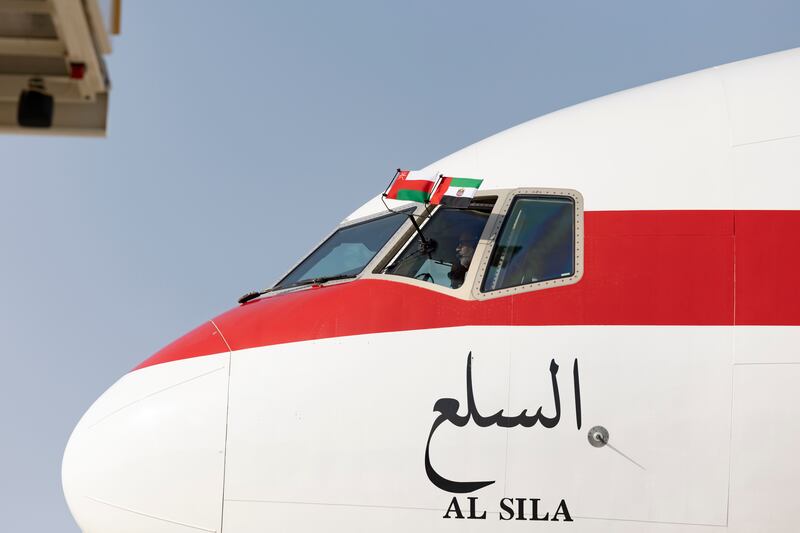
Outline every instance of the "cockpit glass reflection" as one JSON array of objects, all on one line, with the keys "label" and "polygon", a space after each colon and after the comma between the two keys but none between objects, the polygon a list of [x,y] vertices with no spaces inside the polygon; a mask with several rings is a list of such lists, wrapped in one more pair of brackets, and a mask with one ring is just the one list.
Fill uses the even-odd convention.
[{"label": "cockpit glass reflection", "polygon": [[408,218],[406,212],[399,212],[339,229],[287,275],[275,285],[274,289],[285,288],[313,280],[341,279],[358,275]]},{"label": "cockpit glass reflection", "polygon": [[545,197],[521,197],[516,199],[505,220],[491,257],[482,288],[484,292],[573,276],[575,272],[575,205],[571,198]]}]

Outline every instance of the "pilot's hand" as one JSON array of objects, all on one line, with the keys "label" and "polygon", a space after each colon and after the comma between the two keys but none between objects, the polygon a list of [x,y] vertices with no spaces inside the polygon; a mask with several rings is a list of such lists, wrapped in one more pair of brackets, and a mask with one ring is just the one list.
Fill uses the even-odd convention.
[{"label": "pilot's hand", "polygon": [[451,282],[451,288],[458,288],[463,284],[467,270],[459,261],[455,261],[452,265],[448,277]]}]

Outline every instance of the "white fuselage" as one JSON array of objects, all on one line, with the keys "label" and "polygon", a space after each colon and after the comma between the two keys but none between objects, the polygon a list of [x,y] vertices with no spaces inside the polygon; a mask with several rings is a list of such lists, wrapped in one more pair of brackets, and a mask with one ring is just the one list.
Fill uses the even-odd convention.
[{"label": "white fuselage", "polygon": [[[486,193],[499,198],[464,285],[458,290],[382,273],[377,265],[411,234],[405,227],[355,280],[279,292],[236,308],[195,330],[120,379],[86,413],[70,439],[63,463],[64,491],[73,514],[85,533],[202,531],[232,533],[271,531],[483,531],[524,530],[599,532],[793,532],[800,527],[795,508],[800,437],[800,281],[794,279],[800,243],[800,49],[713,69],[620,93],[555,113],[486,139],[429,166],[449,175],[484,176]],[[582,200],[581,273],[569,284],[487,296],[478,289],[506,208],[500,205],[528,186],[579,191]],[[384,208],[375,198],[342,223],[378,215]],[[608,432],[607,441],[591,442],[597,426]]]}]

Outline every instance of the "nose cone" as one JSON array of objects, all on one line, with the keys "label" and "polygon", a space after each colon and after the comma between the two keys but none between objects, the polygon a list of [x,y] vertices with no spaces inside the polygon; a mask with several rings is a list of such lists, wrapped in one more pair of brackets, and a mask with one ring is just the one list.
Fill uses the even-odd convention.
[{"label": "nose cone", "polygon": [[99,398],[79,422],[68,442],[62,465],[62,483],[67,502],[78,525],[85,533],[184,532],[192,529],[213,532],[220,530],[224,464],[229,354],[225,352],[140,368],[124,376]]}]

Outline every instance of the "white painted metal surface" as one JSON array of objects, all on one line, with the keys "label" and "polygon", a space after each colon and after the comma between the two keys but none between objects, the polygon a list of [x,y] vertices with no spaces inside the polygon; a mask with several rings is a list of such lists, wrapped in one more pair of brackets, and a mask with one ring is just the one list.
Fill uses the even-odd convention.
[{"label": "white painted metal surface", "polygon": [[[267,531],[531,531],[702,533],[795,532],[800,526],[794,503],[798,490],[800,325],[716,325],[511,325],[527,308],[510,307],[505,324],[372,333],[265,345],[146,366],[126,375],[97,401],[76,428],[64,457],[64,489],[71,510],[85,533],[209,531],[240,533]],[[570,188],[582,193],[586,211],[799,209],[800,49],[684,76],[602,98],[534,120],[468,147],[429,166],[446,174],[484,177],[487,190],[532,187]],[[540,514],[555,517],[563,499],[574,521],[503,520],[502,498],[537,498]],[[452,481],[494,481],[476,492],[456,493],[438,487],[425,464],[426,450],[435,473]],[[497,300],[477,301],[466,286],[458,299],[444,287],[428,294],[442,316],[454,300],[483,306]],[[456,497],[468,515],[468,497],[478,494],[476,513],[487,512],[487,520],[453,518],[452,498]],[[592,446],[587,430],[604,425],[610,436],[606,446]],[[472,415],[461,427],[455,414],[445,419],[442,399],[459,401],[458,416]],[[555,419],[556,404],[561,410],[551,428],[537,415],[537,425],[522,427],[523,411]],[[384,210],[376,198],[347,217],[350,221]],[[764,276],[794,275],[795,266],[766,263]],[[717,229],[707,244],[734,247],[733,235]],[[487,418],[502,412],[509,421],[478,424],[476,412]],[[698,265],[706,281],[729,275]],[[409,292],[426,286],[413,280],[399,284]],[[397,243],[390,241],[370,269]],[[369,275],[361,283],[378,283],[381,275]],[[369,320],[369,299],[362,303],[365,322]],[[645,232],[637,235],[638,244],[654,237]],[[470,352],[471,388],[466,378]],[[788,294],[789,308],[800,294]],[[731,277],[731,303],[737,294]]]},{"label": "white painted metal surface", "polygon": [[151,532],[166,533],[189,530],[218,531],[220,527],[227,399],[228,353],[192,359],[179,364],[149,368],[127,374],[108,390],[85,414],[71,436],[64,455],[62,478],[67,501],[82,530],[88,532],[115,531],[129,533]]},{"label": "white painted metal surface", "polygon": [[[616,93],[546,115],[497,134],[426,166],[446,175],[484,177],[483,190],[534,186],[576,189],[584,195],[586,211],[611,210],[702,209],[800,209],[800,180],[796,179],[800,153],[800,48],[726,65]],[[378,196],[351,214],[348,220],[385,210]],[[779,194],[753,194],[754,183],[762,190],[781,190]]]},{"label": "white painted metal surface", "polygon": [[[729,450],[733,328],[629,327],[562,327],[539,328],[471,327],[360,336],[248,350],[236,354],[232,376],[225,499],[238,504],[225,515],[246,530],[286,528],[286,524],[255,510],[251,523],[237,514],[257,509],[314,503],[305,513],[329,514],[331,506],[372,509],[360,524],[366,530],[381,526],[381,514],[429,515],[432,509],[444,513],[452,497],[433,486],[424,474],[422,458],[432,419],[418,415],[430,411],[439,398],[454,398],[466,405],[465,367],[467,354],[472,352],[475,397],[484,416],[503,410],[514,417],[524,409],[554,411],[549,370],[551,358],[558,363],[562,418],[556,428],[441,427],[432,442],[431,455],[438,471],[447,478],[497,481],[480,492],[480,500],[495,503],[505,496],[541,497],[551,513],[559,503],[546,497],[557,494],[581,509],[581,519],[609,519],[722,526],[726,525]],[[614,444],[633,461],[607,448],[597,450],[586,443],[585,432],[592,425],[604,425],[611,432]],[[585,429],[576,429],[571,371],[575,358],[579,361]],[[581,472],[581,477],[561,475],[566,470]],[[496,515],[485,527],[496,526]]]}]

